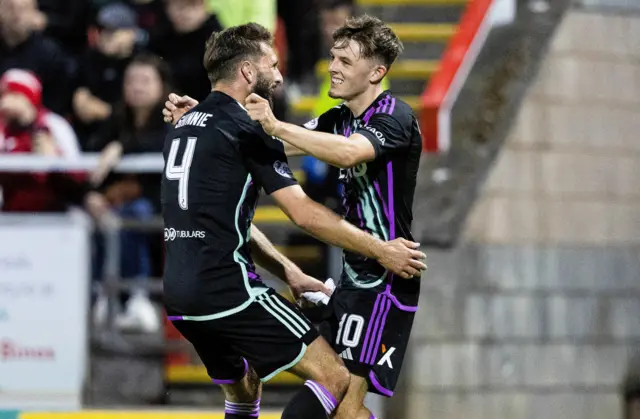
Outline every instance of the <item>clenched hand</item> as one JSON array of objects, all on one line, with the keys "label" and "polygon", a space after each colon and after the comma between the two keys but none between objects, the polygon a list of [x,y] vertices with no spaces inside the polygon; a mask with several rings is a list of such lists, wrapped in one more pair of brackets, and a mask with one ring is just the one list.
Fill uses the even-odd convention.
[{"label": "clenched hand", "polygon": [[198,101],[188,96],[179,96],[173,93],[171,93],[165,103],[165,107],[162,112],[163,113],[164,121],[175,125],[178,121],[185,113],[199,104]]},{"label": "clenched hand", "polygon": [[254,93],[247,97],[245,104],[248,113],[252,120],[257,121],[262,125],[264,131],[269,135],[273,135],[279,122],[275,117],[270,106],[270,103],[265,99]]}]

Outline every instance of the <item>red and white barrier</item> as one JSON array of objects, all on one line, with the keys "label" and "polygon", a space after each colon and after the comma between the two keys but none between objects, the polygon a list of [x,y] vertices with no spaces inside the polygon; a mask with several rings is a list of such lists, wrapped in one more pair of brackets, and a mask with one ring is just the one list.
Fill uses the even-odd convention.
[{"label": "red and white barrier", "polygon": [[448,44],[437,71],[431,79],[421,99],[423,103],[423,109],[420,116],[420,125],[423,138],[423,150],[427,152],[447,152],[451,145],[451,111],[466,80],[486,40],[492,25],[491,11],[497,0],[471,0],[463,13],[457,32]]}]

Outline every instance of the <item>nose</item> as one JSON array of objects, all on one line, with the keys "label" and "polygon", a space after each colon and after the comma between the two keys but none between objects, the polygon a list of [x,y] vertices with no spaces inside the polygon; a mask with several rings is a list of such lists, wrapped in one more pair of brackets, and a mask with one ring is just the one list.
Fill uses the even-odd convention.
[{"label": "nose", "polygon": [[337,61],[334,57],[330,62],[329,65],[328,70],[330,74],[334,74],[337,73]]},{"label": "nose", "polygon": [[282,85],[283,83],[283,77],[279,69],[276,69],[276,73],[274,82],[275,82],[276,87],[278,87]]}]

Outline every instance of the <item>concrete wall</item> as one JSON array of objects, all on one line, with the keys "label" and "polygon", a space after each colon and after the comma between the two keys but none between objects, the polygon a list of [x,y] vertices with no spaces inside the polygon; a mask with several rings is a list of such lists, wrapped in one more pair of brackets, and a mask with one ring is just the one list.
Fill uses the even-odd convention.
[{"label": "concrete wall", "polygon": [[[429,271],[424,282],[420,312],[415,324],[411,354],[405,367],[407,401],[403,417],[449,419],[607,419],[622,418],[620,390],[629,358],[640,351],[640,16],[629,17],[586,13],[571,10],[559,28],[540,75],[528,95],[509,138],[468,221],[464,243],[453,252],[429,252]],[[391,413],[387,419],[402,418]]]}]

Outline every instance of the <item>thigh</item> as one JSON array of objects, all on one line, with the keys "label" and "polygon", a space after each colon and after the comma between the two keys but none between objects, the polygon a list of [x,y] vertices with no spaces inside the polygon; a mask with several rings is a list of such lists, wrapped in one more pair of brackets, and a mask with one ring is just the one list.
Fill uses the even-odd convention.
[{"label": "thigh", "polygon": [[247,360],[255,370],[262,381],[267,381],[279,373],[290,368],[301,360],[310,344],[318,337],[317,331],[313,326],[300,312],[297,307],[270,289],[269,291],[257,297],[255,301],[244,310],[231,316],[218,320],[222,340],[229,343],[235,352]]},{"label": "thigh", "polygon": [[207,370],[207,373],[214,383],[219,384],[235,384],[240,382],[246,376],[249,367],[247,361],[235,351],[230,343],[224,340],[218,330],[218,325],[215,320],[209,321],[187,321],[182,320],[172,322],[176,328],[193,346]]}]

